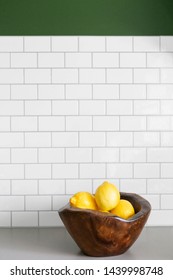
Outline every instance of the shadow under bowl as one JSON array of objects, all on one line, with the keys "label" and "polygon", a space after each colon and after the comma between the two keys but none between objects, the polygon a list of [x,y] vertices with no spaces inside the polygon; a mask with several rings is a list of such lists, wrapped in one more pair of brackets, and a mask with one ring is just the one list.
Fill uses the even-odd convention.
[{"label": "shadow under bowl", "polygon": [[145,199],[137,194],[131,193],[126,193],[120,192],[121,199],[125,199],[131,202],[135,210],[135,214],[127,220],[121,218],[112,214],[99,211],[77,208],[71,207],[69,203],[58,211],[61,219],[69,233],[84,254],[91,256],[97,257],[112,256],[119,255],[125,252],[129,249],[139,236],[149,216],[151,210],[151,206],[149,202]]}]

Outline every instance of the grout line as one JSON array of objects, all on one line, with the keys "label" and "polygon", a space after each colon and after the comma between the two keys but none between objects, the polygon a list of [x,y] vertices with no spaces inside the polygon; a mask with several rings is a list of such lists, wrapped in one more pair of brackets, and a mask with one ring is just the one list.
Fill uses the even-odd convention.
[{"label": "grout line", "polygon": [[23,36],[23,54],[25,51],[25,36]]},{"label": "grout line", "polygon": [[80,52],[80,37],[78,35],[77,40],[77,52]]},{"label": "grout line", "polygon": [[52,53],[53,52],[52,49],[52,36],[50,36],[50,52]]}]

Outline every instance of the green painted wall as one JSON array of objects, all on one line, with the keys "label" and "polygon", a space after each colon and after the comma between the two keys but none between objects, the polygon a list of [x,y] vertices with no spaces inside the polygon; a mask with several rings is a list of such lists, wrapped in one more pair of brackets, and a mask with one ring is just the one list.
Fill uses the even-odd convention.
[{"label": "green painted wall", "polygon": [[0,0],[0,35],[173,35],[173,0]]}]

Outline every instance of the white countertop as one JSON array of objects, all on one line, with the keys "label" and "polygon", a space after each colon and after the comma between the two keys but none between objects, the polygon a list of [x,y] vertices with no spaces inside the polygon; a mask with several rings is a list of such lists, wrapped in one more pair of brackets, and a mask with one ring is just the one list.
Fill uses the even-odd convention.
[{"label": "white countertop", "polygon": [[0,260],[10,260],[21,259],[25,260],[30,259],[41,260],[45,259],[50,260],[79,259],[108,259],[129,260],[156,259],[173,260],[173,227],[145,227],[137,240],[127,252],[121,255],[117,256],[102,258],[95,258],[84,255],[68,233],[64,227],[60,228],[0,228]]}]

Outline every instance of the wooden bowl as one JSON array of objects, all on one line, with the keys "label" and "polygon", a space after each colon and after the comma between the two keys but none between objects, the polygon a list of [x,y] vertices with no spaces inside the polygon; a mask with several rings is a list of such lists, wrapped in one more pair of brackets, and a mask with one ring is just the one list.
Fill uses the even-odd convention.
[{"label": "wooden bowl", "polygon": [[108,213],[92,210],[83,209],[71,207],[69,204],[59,210],[59,215],[67,230],[84,254],[91,256],[103,256],[113,256],[121,254],[128,250],[136,240],[139,236],[149,216],[151,209],[151,205],[147,200],[136,194],[130,193],[121,193],[121,199],[125,199],[131,202],[135,210],[135,215],[127,220],[121,218],[110,213]]}]

